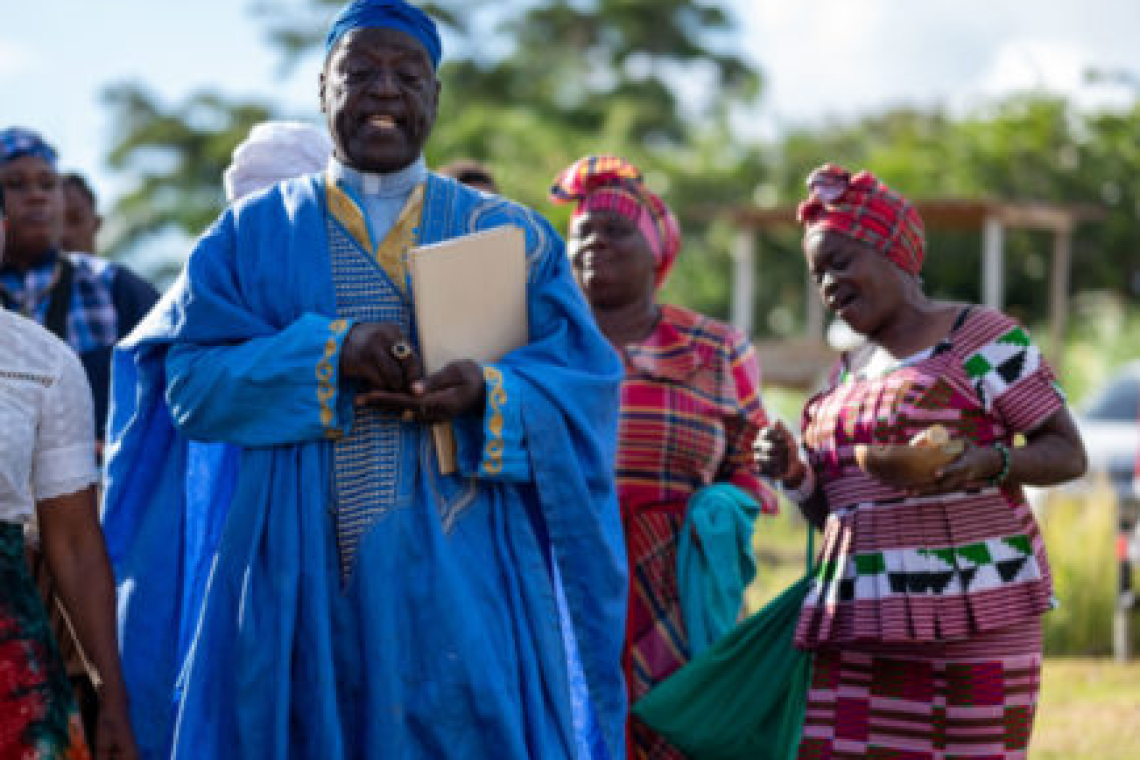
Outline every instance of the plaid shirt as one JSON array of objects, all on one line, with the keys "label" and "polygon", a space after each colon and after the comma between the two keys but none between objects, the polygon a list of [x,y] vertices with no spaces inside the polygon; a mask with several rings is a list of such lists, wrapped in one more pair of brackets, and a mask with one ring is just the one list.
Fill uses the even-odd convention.
[{"label": "plaid shirt", "polygon": [[623,511],[629,513],[644,505],[685,504],[696,489],[715,482],[730,482],[755,496],[767,514],[776,512],[776,498],[752,468],[750,444],[768,420],[760,396],[760,371],[754,350],[742,334],[730,327],[678,306],[663,305],[660,323],[646,342],[625,347],[627,375],[622,388],[621,426],[617,470],[618,489]]},{"label": "plaid shirt", "polygon": [[[71,298],[68,314],[66,342],[78,353],[114,345],[120,336],[118,315],[112,299],[112,286],[119,270],[114,264],[103,259],[82,253],[65,253],[74,267]],[[47,315],[50,292],[58,276],[58,254],[53,253],[35,266],[23,272],[8,268],[0,270],[0,296],[5,307],[43,324]]]}]

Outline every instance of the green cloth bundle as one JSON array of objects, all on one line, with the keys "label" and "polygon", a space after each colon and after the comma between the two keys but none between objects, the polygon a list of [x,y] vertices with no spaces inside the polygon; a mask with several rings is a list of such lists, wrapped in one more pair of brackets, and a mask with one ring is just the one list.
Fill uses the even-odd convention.
[{"label": "green cloth bundle", "polygon": [[[793,647],[793,637],[803,602],[811,587],[813,574],[809,571],[772,601],[644,696],[634,707],[632,712],[695,760],[789,760],[796,756],[801,735],[811,673],[811,654]],[[812,555],[812,534],[809,526],[808,563]]]}]

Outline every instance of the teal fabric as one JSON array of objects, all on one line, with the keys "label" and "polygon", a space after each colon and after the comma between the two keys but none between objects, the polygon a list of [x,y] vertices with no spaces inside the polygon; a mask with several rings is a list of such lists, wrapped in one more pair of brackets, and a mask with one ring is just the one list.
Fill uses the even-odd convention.
[{"label": "teal fabric", "polygon": [[761,508],[753,496],[732,484],[714,484],[698,490],[690,499],[678,546],[677,559],[680,602],[692,655],[698,655],[729,631],[737,623],[745,589],[755,576],[756,569],[751,546],[753,526]]},{"label": "teal fabric", "polygon": [[[813,584],[810,570],[787,590],[644,696],[634,707],[632,712],[695,760],[792,760],[798,752],[811,676],[811,653],[794,648],[794,633],[803,601]],[[809,528],[808,557],[813,553]]]}]

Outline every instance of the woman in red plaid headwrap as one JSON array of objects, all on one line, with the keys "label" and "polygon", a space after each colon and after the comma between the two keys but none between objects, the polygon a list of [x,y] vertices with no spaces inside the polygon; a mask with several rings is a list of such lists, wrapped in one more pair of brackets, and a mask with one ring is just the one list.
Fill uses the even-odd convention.
[{"label": "woman in red plaid headwrap", "polygon": [[[626,366],[617,464],[617,479],[630,564],[631,589],[624,664],[631,704],[689,659],[737,619],[743,590],[754,571],[750,546],[751,525],[757,511],[775,512],[776,499],[751,469],[749,445],[767,420],[760,396],[759,365],[747,337],[729,326],[684,308],[658,303],[657,294],[679,252],[681,237],[676,219],[661,199],[645,187],[639,170],[623,158],[590,155],[574,163],[559,176],[550,192],[555,201],[576,203],[567,241],[574,272],[604,334],[622,354]],[[690,540],[701,540],[721,572],[742,567],[720,610],[699,593],[705,570],[688,563]],[[678,758],[684,756],[635,719],[628,728],[629,758]],[[701,528],[715,502],[736,518],[735,542],[720,554]]]},{"label": "woman in red plaid headwrap", "polygon": [[[814,673],[799,757],[1025,758],[1034,713],[1041,667],[1041,615],[1051,607],[1052,584],[1044,546],[1021,485],[1051,485],[1079,476],[1086,466],[1083,446],[1054,376],[1023,328],[997,310],[928,298],[918,276],[926,252],[922,221],[912,205],[872,175],[826,165],[809,176],[809,198],[799,207],[808,266],[824,304],[868,340],[841,358],[826,389],[807,401],[802,422],[803,458],[788,430],[778,425],[763,430],[755,448],[760,472],[779,480],[824,535],[818,575],[801,613],[795,644],[814,652]],[[914,437],[938,424],[962,444],[962,452],[946,464],[906,478],[897,464],[863,471],[855,459],[856,445],[912,444]],[[1014,449],[1014,436],[1024,436],[1025,444]]]}]

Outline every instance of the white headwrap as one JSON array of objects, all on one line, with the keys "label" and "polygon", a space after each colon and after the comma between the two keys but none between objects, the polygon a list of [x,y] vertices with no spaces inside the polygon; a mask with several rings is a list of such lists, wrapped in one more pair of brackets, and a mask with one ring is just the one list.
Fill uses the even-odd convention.
[{"label": "white headwrap", "polygon": [[227,201],[232,202],[252,192],[272,185],[282,180],[322,170],[326,166],[332,151],[331,141],[323,130],[306,123],[289,121],[267,121],[255,125],[247,138],[234,149],[231,164],[224,172],[223,178]]}]

